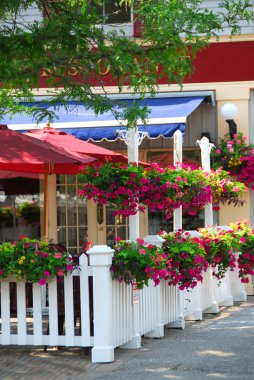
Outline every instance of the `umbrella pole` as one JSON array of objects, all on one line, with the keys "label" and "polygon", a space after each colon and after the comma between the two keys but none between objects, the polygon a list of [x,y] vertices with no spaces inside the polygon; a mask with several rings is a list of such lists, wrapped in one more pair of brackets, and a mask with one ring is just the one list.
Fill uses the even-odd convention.
[{"label": "umbrella pole", "polygon": [[46,241],[47,233],[47,212],[48,194],[48,173],[45,169],[44,178],[44,191],[43,208],[43,240]]}]

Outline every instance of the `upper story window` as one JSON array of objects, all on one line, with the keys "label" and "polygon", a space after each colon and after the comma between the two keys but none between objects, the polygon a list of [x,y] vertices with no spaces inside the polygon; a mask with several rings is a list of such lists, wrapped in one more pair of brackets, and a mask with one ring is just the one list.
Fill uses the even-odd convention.
[{"label": "upper story window", "polygon": [[101,5],[96,6],[97,10],[97,14],[102,17],[102,23],[105,24],[120,24],[127,23],[131,22],[131,8],[125,5],[126,4],[119,5],[119,1],[113,0],[103,0]]}]

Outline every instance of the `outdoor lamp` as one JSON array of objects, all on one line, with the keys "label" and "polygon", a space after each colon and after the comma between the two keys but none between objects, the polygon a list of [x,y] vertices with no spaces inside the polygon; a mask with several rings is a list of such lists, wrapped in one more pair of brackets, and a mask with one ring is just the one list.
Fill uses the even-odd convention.
[{"label": "outdoor lamp", "polygon": [[221,114],[222,116],[228,124],[229,126],[229,130],[230,138],[233,138],[233,135],[237,133],[237,126],[234,120],[234,119],[238,112],[238,109],[236,105],[232,103],[227,103],[223,105],[221,109]]}]

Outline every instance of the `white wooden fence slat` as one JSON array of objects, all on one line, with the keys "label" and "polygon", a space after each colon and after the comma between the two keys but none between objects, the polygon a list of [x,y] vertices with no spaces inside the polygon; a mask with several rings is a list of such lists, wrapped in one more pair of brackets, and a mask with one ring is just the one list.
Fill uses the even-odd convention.
[{"label": "white wooden fence slat", "polygon": [[90,314],[89,306],[91,294],[89,294],[89,279],[90,269],[92,269],[88,267],[88,259],[86,255],[82,254],[79,259],[80,269],[80,300],[81,326],[82,346],[91,346],[90,319],[94,317]]},{"label": "white wooden fence slat", "polygon": [[58,315],[57,294],[57,282],[56,278],[53,278],[48,284],[48,293],[49,313],[49,345],[55,346],[53,345],[59,345],[58,338]]},{"label": "white wooden fence slat", "polygon": [[65,344],[68,346],[73,346],[74,344],[74,310],[73,289],[73,277],[75,276],[67,275],[64,279],[64,297],[65,303],[64,301],[65,309]]},{"label": "white wooden fence slat", "polygon": [[10,337],[11,339],[10,332],[11,331],[10,326],[10,282],[7,280],[3,280],[5,281],[1,281],[1,316],[2,322],[1,343],[2,345],[6,345],[10,344]]},{"label": "white wooden fence slat", "polygon": [[27,336],[26,326],[26,283],[23,281],[21,281],[17,283],[17,317],[18,339],[17,344],[22,345],[26,345],[26,334]]},{"label": "white wooden fence slat", "polygon": [[33,308],[34,328],[33,338],[34,338],[33,344],[36,345],[41,345],[43,344],[42,337],[43,332],[42,325],[42,294],[45,293],[46,286],[43,286],[44,289],[42,291],[42,287],[38,284],[33,284]]}]

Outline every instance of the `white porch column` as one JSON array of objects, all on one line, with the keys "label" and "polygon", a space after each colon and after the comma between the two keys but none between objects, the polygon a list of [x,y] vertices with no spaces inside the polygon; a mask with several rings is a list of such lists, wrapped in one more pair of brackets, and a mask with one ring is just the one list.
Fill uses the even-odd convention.
[{"label": "white porch column", "polygon": [[[174,141],[174,166],[177,168],[181,168],[182,160],[182,149],[183,141],[182,132],[178,130],[174,133],[173,137]],[[174,210],[173,221],[173,230],[176,231],[180,229],[182,229],[182,206],[180,206],[180,207]]]},{"label": "white porch column", "polygon": [[[209,172],[210,172],[210,153],[212,149],[213,147],[214,149],[214,144],[210,143],[209,142],[208,138],[204,136],[201,140],[197,140],[197,144],[200,146],[201,152],[201,157],[202,167],[204,171]],[[213,225],[213,216],[212,203],[210,203],[205,206],[205,227]]]},{"label": "white porch column", "polygon": [[97,363],[105,363],[114,361],[113,333],[112,328],[112,280],[110,271],[110,267],[112,263],[112,255],[114,251],[109,247],[105,245],[97,245],[88,250],[90,261],[90,266],[92,267],[93,275],[93,291],[94,313],[94,346],[92,349],[92,362]]},{"label": "white porch column", "polygon": [[47,189],[48,191],[47,199],[47,203],[46,207],[47,211],[46,237],[53,240],[53,241],[57,242],[57,208],[56,181],[56,175],[53,174],[48,176],[48,185]]},{"label": "white porch column", "polygon": [[[128,162],[131,163],[135,163],[138,165],[139,160],[138,153],[138,146],[141,144],[142,140],[149,134],[146,132],[139,132],[137,128],[131,128],[127,130],[119,130],[115,131],[119,134],[119,137],[126,143],[128,152]],[[136,214],[129,217],[129,240],[134,241],[139,237],[139,212],[136,213]]]}]

